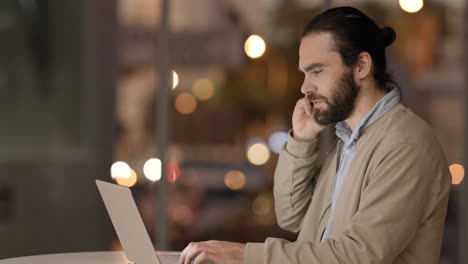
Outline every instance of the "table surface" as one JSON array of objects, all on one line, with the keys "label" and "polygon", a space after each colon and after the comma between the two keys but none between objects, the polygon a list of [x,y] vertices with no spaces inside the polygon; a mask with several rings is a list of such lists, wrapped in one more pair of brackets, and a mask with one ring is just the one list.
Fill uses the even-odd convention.
[{"label": "table surface", "polygon": [[[127,259],[123,251],[117,251],[113,252],[88,252],[72,253],[54,254],[42,255],[30,256],[6,259],[0,260],[0,264],[127,264]],[[167,255],[180,254],[180,252],[158,252],[158,254]]]}]

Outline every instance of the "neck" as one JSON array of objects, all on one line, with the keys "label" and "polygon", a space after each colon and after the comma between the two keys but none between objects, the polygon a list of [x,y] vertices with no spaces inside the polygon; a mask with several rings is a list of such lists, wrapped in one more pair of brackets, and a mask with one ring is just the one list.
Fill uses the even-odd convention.
[{"label": "neck", "polygon": [[345,120],[349,126],[353,131],[364,117],[374,106],[378,101],[386,95],[386,92],[376,87],[361,87],[360,91],[356,98],[355,105],[352,113],[349,118]]}]

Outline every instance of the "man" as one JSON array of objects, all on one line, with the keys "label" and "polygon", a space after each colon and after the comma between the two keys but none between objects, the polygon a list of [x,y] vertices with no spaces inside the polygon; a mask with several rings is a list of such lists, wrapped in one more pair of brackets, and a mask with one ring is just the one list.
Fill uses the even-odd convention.
[{"label": "man", "polygon": [[[191,243],[181,254],[181,263],[201,263],[206,260],[216,263],[383,263],[438,263],[450,186],[450,173],[442,151],[429,126],[410,110],[399,103],[400,99],[399,92],[386,71],[385,50],[395,39],[395,32],[389,27],[381,29],[368,17],[356,9],[348,7],[340,7],[328,10],[313,19],[305,28],[299,51],[299,68],[305,76],[301,91],[305,96],[296,103],[292,119],[293,128],[280,156],[275,173],[274,196],[278,223],[282,228],[299,233],[297,241],[292,242],[270,237],[263,243],[251,243],[243,244],[217,241]],[[324,128],[333,123],[337,123],[335,127],[338,139],[328,151],[324,162],[318,162],[317,137]]]}]

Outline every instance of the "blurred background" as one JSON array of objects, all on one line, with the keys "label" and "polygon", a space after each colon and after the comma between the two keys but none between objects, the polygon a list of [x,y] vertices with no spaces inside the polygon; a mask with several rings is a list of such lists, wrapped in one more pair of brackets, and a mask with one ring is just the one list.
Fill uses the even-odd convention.
[{"label": "blurred background", "polygon": [[397,41],[387,50],[388,66],[402,89],[403,101],[432,126],[446,153],[452,175],[452,186],[440,263],[468,263],[468,184],[464,179],[464,166],[468,147],[465,140],[467,74],[466,53],[468,49],[468,6],[465,0],[220,0],[64,0],[1,0],[0,8],[0,259],[28,255],[85,251],[122,250],[94,182],[96,178],[130,187],[151,237],[160,250],[181,250],[191,241],[215,239],[242,242],[263,242],[267,236],[295,240],[296,235],[282,230],[277,226],[273,208],[273,174],[279,151],[286,140],[294,104],[301,97],[300,88],[303,76],[298,70],[298,50],[302,29],[311,18],[330,7],[348,5],[361,9],[381,26],[393,26],[397,33]]}]

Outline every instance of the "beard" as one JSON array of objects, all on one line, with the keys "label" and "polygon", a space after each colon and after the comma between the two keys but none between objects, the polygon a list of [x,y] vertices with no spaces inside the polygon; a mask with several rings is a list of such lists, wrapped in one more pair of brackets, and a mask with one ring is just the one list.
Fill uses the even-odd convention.
[{"label": "beard", "polygon": [[312,94],[308,97],[309,101],[314,100],[323,100],[323,109],[314,108],[314,118],[318,124],[324,126],[345,120],[349,117],[354,109],[356,99],[360,89],[359,88],[354,81],[353,75],[352,71],[346,71],[341,77],[333,86],[330,98],[328,98],[314,94]]}]

